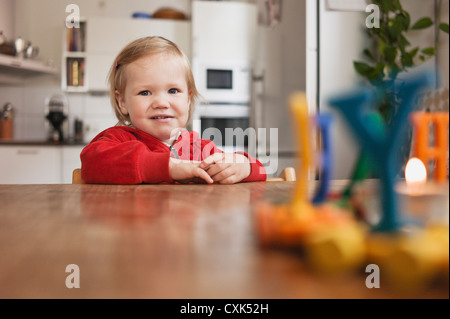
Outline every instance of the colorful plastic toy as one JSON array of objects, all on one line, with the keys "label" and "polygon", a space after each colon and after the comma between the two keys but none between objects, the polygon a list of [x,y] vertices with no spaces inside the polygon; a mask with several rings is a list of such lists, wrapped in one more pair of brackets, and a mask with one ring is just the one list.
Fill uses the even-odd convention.
[{"label": "colorful plastic toy", "polygon": [[[330,199],[328,192],[329,182],[332,176],[331,129],[332,117],[322,115],[313,122],[308,114],[306,96],[302,93],[293,95],[290,102],[296,125],[298,148],[302,152],[298,162],[298,177],[294,195],[288,203],[282,204],[263,203],[255,208],[256,221],[259,239],[262,245],[290,247],[304,251],[306,260],[312,269],[327,273],[339,273],[358,269],[365,264],[377,264],[389,285],[398,289],[417,290],[437,279],[448,282],[449,252],[449,223],[419,224],[401,212],[394,186],[400,167],[400,161],[397,152],[403,139],[409,115],[413,110],[414,102],[418,92],[432,83],[433,79],[432,72],[417,73],[405,81],[398,97],[402,102],[390,126],[386,125],[370,104],[376,94],[368,89],[359,89],[331,99],[330,103],[342,113],[361,145],[361,153],[349,184],[336,200]],[[363,223],[356,215],[354,186],[365,179],[372,170],[378,174],[380,182],[380,222],[374,225]],[[321,163],[323,181],[311,202],[308,196],[308,172],[318,161],[310,143],[312,125],[319,125],[323,140],[324,152]],[[422,156],[427,159],[431,156],[441,158],[435,152],[448,152],[448,114],[432,118],[438,131],[438,147],[430,148],[422,142],[424,133],[419,133],[421,137],[416,143],[418,150],[422,146]],[[428,128],[431,120],[427,117],[424,125],[419,115],[411,115],[413,124],[423,131]],[[442,179],[439,167],[435,177]],[[446,140],[446,148],[441,145]]]},{"label": "colorful plastic toy", "polygon": [[[293,198],[289,203],[281,205],[275,205],[265,202],[256,208],[256,218],[259,238],[262,245],[278,245],[297,248],[301,248],[305,253],[307,261],[314,270],[327,273],[335,273],[352,270],[360,266],[365,258],[365,244],[364,239],[365,228],[355,220],[352,213],[335,205],[330,205],[325,202],[328,187],[328,183],[331,178],[331,165],[332,161],[331,154],[328,152],[322,162],[325,168],[325,181],[321,185],[315,197],[315,204],[308,199],[308,171],[313,161],[313,154],[310,141],[312,121],[307,108],[306,97],[302,92],[291,97],[290,105],[297,124],[297,141],[302,152],[302,156],[298,166],[299,173]],[[329,128],[332,118],[328,116],[320,118],[318,122],[322,129],[325,149],[329,148]]]}]

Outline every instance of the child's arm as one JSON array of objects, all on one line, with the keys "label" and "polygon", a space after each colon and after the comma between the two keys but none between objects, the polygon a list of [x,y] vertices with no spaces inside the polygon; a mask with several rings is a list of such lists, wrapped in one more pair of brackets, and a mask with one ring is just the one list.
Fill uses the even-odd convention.
[{"label": "child's arm", "polygon": [[251,171],[251,167],[250,160],[245,156],[240,154],[220,153],[216,153],[206,158],[200,165],[199,168],[204,169],[212,179],[214,182],[222,184],[232,184],[240,182],[249,177]]},{"label": "child's arm", "polygon": [[87,183],[114,184],[168,183],[172,182],[169,172],[169,165],[170,154],[161,152],[150,152],[143,143],[136,141],[131,141],[124,143],[103,143],[99,141],[85,147],[81,154],[82,168],[82,178]]},{"label": "child's arm", "polygon": [[[135,135],[123,128],[119,127],[113,127],[102,132],[96,137],[85,147],[81,153],[82,170],[81,171],[83,180],[87,183],[114,184],[169,183],[173,183],[169,170],[170,153],[162,149],[152,150],[143,142],[136,139]],[[160,144],[154,144],[155,149]]]}]

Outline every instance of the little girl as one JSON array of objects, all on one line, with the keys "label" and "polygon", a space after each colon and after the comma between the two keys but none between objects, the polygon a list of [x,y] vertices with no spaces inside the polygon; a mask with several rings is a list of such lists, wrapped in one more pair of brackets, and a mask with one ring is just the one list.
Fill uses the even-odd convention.
[{"label": "little girl", "polygon": [[190,120],[195,102],[199,95],[196,88],[189,61],[183,52],[172,42],[161,37],[146,37],[134,41],[125,47],[118,55],[109,75],[110,93],[111,102],[119,124],[100,133],[81,151],[81,175],[85,183],[123,184],[193,182],[231,184],[241,182],[266,181],[265,169],[260,162],[245,153],[226,154],[216,147],[212,141],[200,139],[197,132],[187,132],[184,128]]}]

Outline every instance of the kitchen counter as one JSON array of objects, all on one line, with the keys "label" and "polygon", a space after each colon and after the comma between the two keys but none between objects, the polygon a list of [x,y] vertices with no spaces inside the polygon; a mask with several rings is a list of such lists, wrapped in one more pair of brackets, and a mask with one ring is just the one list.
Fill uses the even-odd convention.
[{"label": "kitchen counter", "polygon": [[12,140],[0,139],[0,146],[6,145],[13,146],[84,146],[89,144],[85,142],[65,141],[61,143],[55,143],[51,141],[43,140]]},{"label": "kitchen counter", "polygon": [[[280,201],[289,199],[294,190],[295,182],[258,182],[230,185],[0,185],[0,288],[0,298],[192,298],[269,298],[299,299],[304,298],[449,298],[448,283],[419,292],[402,292],[391,290],[383,283],[379,289],[368,289],[365,284],[367,273],[354,274],[337,278],[327,278],[313,272],[308,268],[300,255],[274,249],[261,249],[256,239],[252,209],[261,200]],[[80,273],[80,288],[66,288],[66,281],[72,270],[66,270],[67,265],[78,265]]]}]

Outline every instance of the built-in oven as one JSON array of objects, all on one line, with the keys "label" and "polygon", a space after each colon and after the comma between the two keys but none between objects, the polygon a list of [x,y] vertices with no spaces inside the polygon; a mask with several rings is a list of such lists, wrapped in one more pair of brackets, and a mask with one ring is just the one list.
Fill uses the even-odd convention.
[{"label": "built-in oven", "polygon": [[192,129],[199,132],[202,138],[213,140],[215,144],[225,152],[243,151],[247,151],[249,142],[250,108],[251,67],[250,62],[245,60],[213,59],[197,58],[199,59],[193,59],[192,66],[197,88],[202,97],[200,104],[196,106],[192,121]]},{"label": "built-in oven", "polygon": [[249,128],[250,124],[249,115],[249,106],[244,105],[216,104],[210,104],[208,105],[198,105],[194,113],[192,121],[192,129],[201,134],[201,138],[212,140],[219,148],[225,152],[247,151],[249,144],[249,137],[251,139],[253,131]]}]

